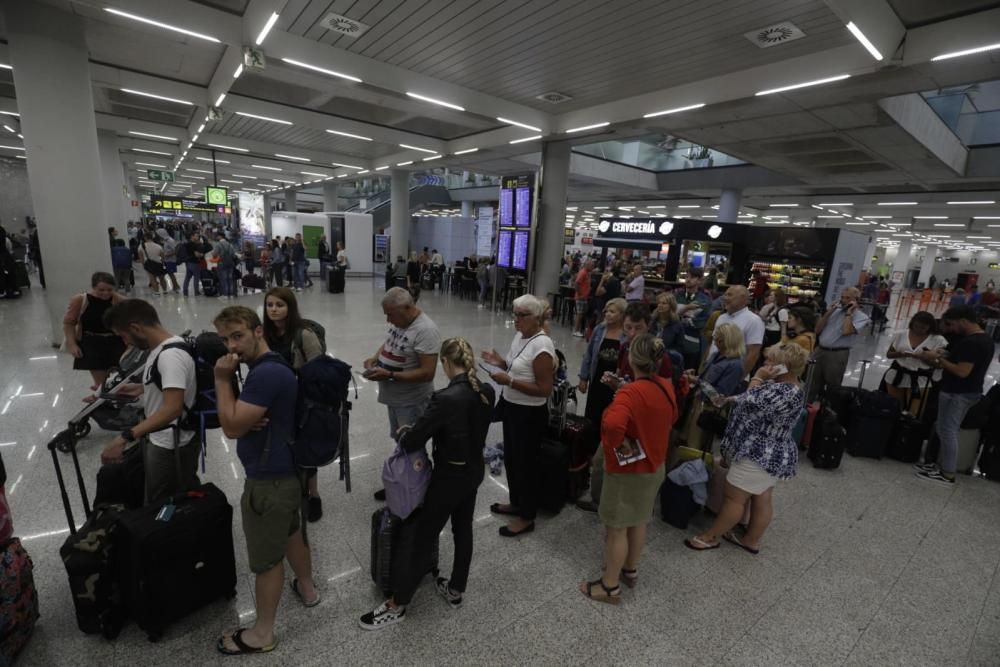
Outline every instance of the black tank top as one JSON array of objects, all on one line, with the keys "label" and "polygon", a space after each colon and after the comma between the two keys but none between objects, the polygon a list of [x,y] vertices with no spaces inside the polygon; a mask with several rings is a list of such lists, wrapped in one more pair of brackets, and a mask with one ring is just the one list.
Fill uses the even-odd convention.
[{"label": "black tank top", "polygon": [[96,334],[105,335],[113,333],[103,325],[103,315],[112,305],[112,299],[104,300],[96,297],[88,293],[84,296],[87,300],[87,305],[81,317],[81,328],[84,334]]}]

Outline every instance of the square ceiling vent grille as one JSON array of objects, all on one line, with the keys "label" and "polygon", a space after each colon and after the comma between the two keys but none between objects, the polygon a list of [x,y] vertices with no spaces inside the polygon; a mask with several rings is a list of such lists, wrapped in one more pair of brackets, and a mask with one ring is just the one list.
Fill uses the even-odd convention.
[{"label": "square ceiling vent grille", "polygon": [[342,15],[331,13],[325,16],[320,22],[321,26],[329,30],[340,33],[353,38],[357,38],[363,34],[369,29],[368,25]]},{"label": "square ceiling vent grille", "polygon": [[768,48],[796,40],[805,37],[805,33],[790,21],[785,21],[780,23],[765,27],[745,33],[744,37],[760,48]]}]

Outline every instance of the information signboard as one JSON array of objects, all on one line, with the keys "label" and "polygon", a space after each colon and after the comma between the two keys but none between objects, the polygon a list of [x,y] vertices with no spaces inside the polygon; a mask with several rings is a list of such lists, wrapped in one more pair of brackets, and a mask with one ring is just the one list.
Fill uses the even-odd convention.
[{"label": "information signboard", "polygon": [[519,271],[527,271],[530,257],[529,249],[534,210],[534,194],[535,178],[533,174],[516,175],[501,178],[499,222],[499,236],[497,262],[499,266]]}]

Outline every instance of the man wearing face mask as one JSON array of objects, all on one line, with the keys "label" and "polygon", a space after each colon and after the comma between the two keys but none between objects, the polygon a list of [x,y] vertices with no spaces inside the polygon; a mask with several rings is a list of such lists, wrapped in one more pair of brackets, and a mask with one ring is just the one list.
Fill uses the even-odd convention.
[{"label": "man wearing face mask", "polygon": [[[163,327],[153,306],[144,300],[128,299],[108,309],[104,315],[104,324],[128,344],[149,352],[143,371],[141,384],[132,383],[121,388],[118,393],[133,397],[142,396],[146,418],[135,426],[122,432],[101,453],[102,464],[122,463],[127,449],[142,456],[145,475],[145,503],[151,504],[200,483],[196,473],[200,444],[198,430],[186,430],[179,425],[184,413],[194,405],[197,389],[194,357],[184,348],[184,339],[174,335]],[[175,441],[180,443],[180,480],[174,453]],[[174,426],[179,428],[179,440],[175,440]],[[139,450],[131,449],[137,443]]]},{"label": "man wearing face mask", "polygon": [[859,307],[860,292],[856,287],[844,288],[838,301],[834,302],[818,322],[816,328],[818,346],[814,357],[816,362],[813,382],[809,390],[809,402],[813,402],[818,395],[830,389],[840,387],[847,367],[851,349],[860,339],[860,332],[869,324],[870,319]]}]

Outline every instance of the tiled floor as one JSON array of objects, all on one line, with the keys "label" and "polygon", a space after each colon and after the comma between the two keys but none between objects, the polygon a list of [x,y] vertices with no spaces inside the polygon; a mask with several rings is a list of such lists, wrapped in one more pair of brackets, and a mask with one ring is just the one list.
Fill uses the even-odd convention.
[{"label": "tiled floor", "polygon": [[[315,568],[325,601],[309,611],[285,594],[279,614],[279,649],[269,656],[243,659],[244,664],[491,664],[962,665],[1000,665],[1000,484],[964,476],[953,490],[918,482],[903,463],[845,458],[840,470],[819,472],[806,463],[796,478],[777,489],[775,518],[758,557],[727,547],[699,554],[682,547],[683,533],[654,518],[638,584],[617,608],[587,601],[574,589],[578,581],[594,576],[600,567],[602,531],[595,517],[570,509],[540,522],[536,533],[516,541],[501,539],[487,505],[505,499],[504,477],[486,479],[480,491],[476,516],[476,549],[465,607],[453,612],[426,586],[419,591],[404,624],[373,634],[358,629],[355,619],[381,601],[368,575],[370,517],[382,459],[390,450],[384,409],[375,402],[374,386],[359,380],[361,396],[351,419],[354,492],[346,495],[332,468],[319,473],[327,516],[311,528]],[[114,643],[78,632],[58,548],[66,536],[66,523],[46,442],[78,410],[89,379],[48,346],[48,323],[38,288],[18,302],[0,302],[0,411],[0,447],[10,475],[8,490],[18,532],[35,561],[43,617],[20,665],[201,665],[234,663],[214,652],[218,634],[253,617],[252,580],[247,574],[242,531],[235,529],[240,583],[237,600],[218,602],[173,627],[154,645],[132,624]],[[345,295],[331,295],[315,290],[302,296],[304,314],[325,324],[332,354],[356,364],[378,346],[383,325],[378,302],[381,293],[369,280],[349,280]],[[513,332],[509,320],[448,296],[426,293],[421,304],[447,335],[464,334],[478,350],[488,345],[505,351]],[[222,301],[168,296],[153,299],[172,330],[208,328]],[[210,437],[207,479],[217,484],[236,502],[242,485],[233,447],[216,432]],[[864,384],[874,387],[883,372],[888,333],[871,340],[854,356],[876,358]],[[85,476],[92,488],[100,447],[111,435],[96,429],[80,446]],[[558,325],[554,336],[576,370],[584,344]],[[452,550],[447,534],[441,542],[446,573]],[[855,363],[847,383],[858,382]],[[239,300],[257,306],[260,296]]]}]

